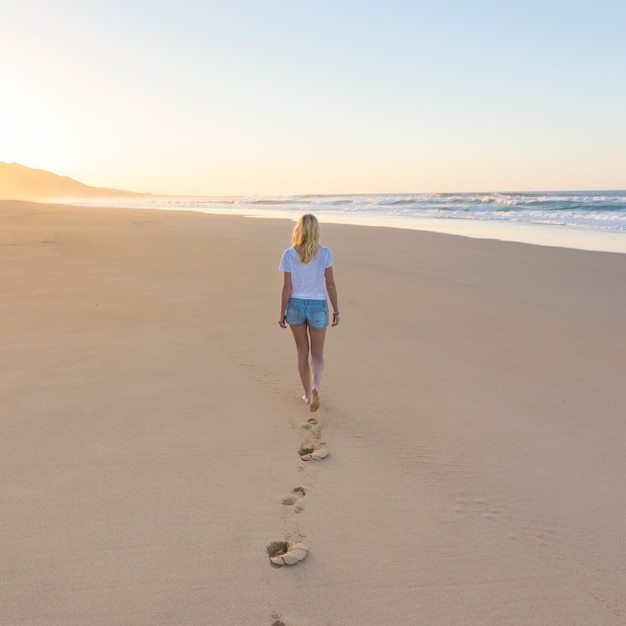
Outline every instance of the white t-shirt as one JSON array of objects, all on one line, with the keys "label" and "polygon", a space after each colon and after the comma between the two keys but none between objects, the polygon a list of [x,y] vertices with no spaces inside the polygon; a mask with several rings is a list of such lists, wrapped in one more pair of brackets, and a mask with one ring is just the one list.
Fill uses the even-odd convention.
[{"label": "white t-shirt", "polygon": [[281,271],[291,273],[293,291],[291,297],[300,299],[323,300],[327,298],[325,286],[325,269],[333,265],[333,257],[331,249],[320,245],[317,256],[307,264],[303,263],[294,247],[284,250],[279,267]]}]

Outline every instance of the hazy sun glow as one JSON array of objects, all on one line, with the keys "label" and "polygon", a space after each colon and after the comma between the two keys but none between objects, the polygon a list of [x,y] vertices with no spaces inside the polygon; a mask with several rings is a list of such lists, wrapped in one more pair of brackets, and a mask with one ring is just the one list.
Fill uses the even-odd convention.
[{"label": "hazy sun glow", "polygon": [[602,1],[588,5],[532,0],[523,4],[470,3],[460,0],[441,4],[400,1],[289,3],[279,0],[189,1],[142,3],[25,0],[0,7],[0,54],[11,62],[0,65],[0,161],[13,161],[67,175],[91,185],[175,194],[360,193],[441,191],[626,188],[626,83],[618,79],[626,66],[626,47],[622,45],[626,14],[624,3]]}]

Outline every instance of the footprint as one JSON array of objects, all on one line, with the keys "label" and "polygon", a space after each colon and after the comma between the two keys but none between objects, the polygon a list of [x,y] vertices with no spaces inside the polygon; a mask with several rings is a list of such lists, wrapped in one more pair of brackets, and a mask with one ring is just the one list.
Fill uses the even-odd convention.
[{"label": "footprint", "polygon": [[284,505],[293,505],[299,502],[305,495],[305,491],[303,487],[297,487],[292,490],[292,495],[288,496],[289,497],[283,499],[281,503]]},{"label": "footprint", "polygon": [[303,446],[297,451],[302,461],[321,460],[327,457],[329,453],[328,449],[323,447],[319,448],[315,448],[308,446]]},{"label": "footprint", "polygon": [[306,558],[308,551],[307,545],[300,543],[289,543],[285,541],[280,541],[269,544],[266,549],[273,567],[281,567],[285,565],[294,565]]},{"label": "footprint", "polygon": [[272,624],[271,626],[286,626],[284,622],[281,620],[280,615],[275,612],[274,612],[271,617],[271,618],[275,620]]},{"label": "footprint", "polygon": [[307,430],[318,424],[318,420],[314,418],[309,418],[306,423],[302,425],[302,428],[307,429]]}]

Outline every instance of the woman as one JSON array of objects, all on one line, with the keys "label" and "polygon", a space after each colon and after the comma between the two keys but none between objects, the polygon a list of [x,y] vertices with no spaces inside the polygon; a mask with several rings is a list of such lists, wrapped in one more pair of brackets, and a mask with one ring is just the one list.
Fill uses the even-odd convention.
[{"label": "woman", "polygon": [[[279,323],[282,328],[290,326],[295,340],[298,358],[298,370],[305,393],[302,398],[310,407],[311,412],[317,411],[320,405],[319,389],[324,366],[323,350],[326,331],[329,321],[327,294],[333,307],[332,326],[337,326],[340,319],[338,308],[337,291],[333,274],[333,256],[330,249],[319,244],[320,227],[317,218],[311,214],[306,214],[299,219],[294,229],[292,239],[292,247],[284,251],[279,267],[284,273]],[[312,359],[309,365],[309,353]]]}]

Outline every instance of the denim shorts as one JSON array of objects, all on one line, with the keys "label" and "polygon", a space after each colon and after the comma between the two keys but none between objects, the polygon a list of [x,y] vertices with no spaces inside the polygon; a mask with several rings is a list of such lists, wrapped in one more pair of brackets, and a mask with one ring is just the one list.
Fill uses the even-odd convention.
[{"label": "denim shorts", "polygon": [[306,322],[311,329],[316,330],[321,330],[325,328],[329,325],[329,317],[328,304],[326,300],[315,300],[292,298],[289,301],[286,314],[286,322],[291,326],[301,326]]}]

